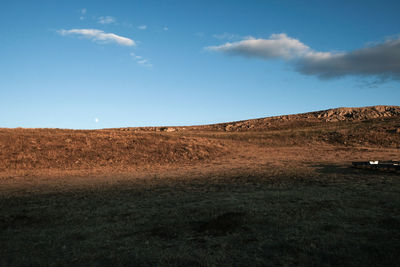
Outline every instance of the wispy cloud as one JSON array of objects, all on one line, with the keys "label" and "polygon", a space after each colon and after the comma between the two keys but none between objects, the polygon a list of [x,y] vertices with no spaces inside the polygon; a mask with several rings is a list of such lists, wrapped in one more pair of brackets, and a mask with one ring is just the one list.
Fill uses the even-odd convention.
[{"label": "wispy cloud", "polygon": [[80,20],[84,20],[85,18],[85,16],[83,16],[87,13],[87,9],[85,8],[83,8],[79,10],[79,12],[81,16],[80,15]]},{"label": "wispy cloud", "polygon": [[222,40],[223,39],[230,40],[240,38],[240,36],[239,35],[225,32],[221,34],[213,34],[213,36],[214,38]]},{"label": "wispy cloud", "polygon": [[381,43],[375,43],[374,45],[348,52],[319,52],[312,49],[297,39],[290,37],[283,33],[279,34],[273,34],[267,39],[261,39],[249,38],[236,42],[228,42],[222,45],[205,47],[206,50],[222,52],[227,54],[259,58],[266,60],[275,59],[283,59],[294,67],[294,70],[306,75],[313,75],[323,79],[328,79],[350,75],[363,76],[374,76],[379,80],[384,81],[389,79],[400,80],[400,38],[389,39]]},{"label": "wispy cloud", "polygon": [[102,16],[97,18],[97,22],[101,24],[111,24],[116,22],[116,19],[114,17],[110,16]]},{"label": "wispy cloud", "polygon": [[142,56],[139,56],[132,52],[132,53],[129,54],[134,58],[140,60],[138,59],[142,59]]},{"label": "wispy cloud", "polygon": [[139,28],[138,29],[142,30],[146,30],[147,29],[147,25],[141,25],[137,27]]},{"label": "wispy cloud", "polygon": [[169,29],[166,25],[163,29],[164,31],[168,31]]},{"label": "wispy cloud", "polygon": [[113,33],[107,33],[101,30],[95,29],[73,29],[67,30],[63,29],[58,31],[58,33],[64,36],[69,35],[75,35],[87,38],[93,41],[101,43],[116,43],[120,45],[127,46],[134,46],[136,45],[135,41],[129,38],[117,35]]},{"label": "wispy cloud", "polygon": [[136,62],[139,64],[147,67],[152,67],[152,65],[147,59],[143,59]]},{"label": "wispy cloud", "polygon": [[151,67],[153,66],[151,62],[147,59],[146,59],[141,56],[137,55],[134,53],[130,53],[130,54],[138,64],[146,67]]}]

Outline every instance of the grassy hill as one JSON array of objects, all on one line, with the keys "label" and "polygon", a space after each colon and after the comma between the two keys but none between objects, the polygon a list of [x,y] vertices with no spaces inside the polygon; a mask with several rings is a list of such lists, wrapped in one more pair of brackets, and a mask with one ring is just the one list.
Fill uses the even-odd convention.
[{"label": "grassy hill", "polygon": [[141,266],[290,266],[397,266],[400,247],[400,184],[399,173],[373,171],[351,168],[351,161],[366,160],[400,160],[400,124],[399,107],[378,106],[362,108],[342,108],[309,113],[210,125],[182,127],[153,127],[89,130],[38,129],[0,129],[0,266],[84,266],[88,265]]},{"label": "grassy hill", "polygon": [[0,129],[0,172],[6,172],[12,170],[65,169],[128,168],[146,166],[189,163],[213,159],[231,154],[234,149],[238,147],[238,143],[259,146],[301,146],[316,147],[322,145],[330,145],[339,146],[396,148],[400,147],[400,107],[386,106],[377,106],[364,108],[341,108],[302,114],[273,117],[235,122],[201,126],[177,127],[151,127],[93,130],[31,129]]}]

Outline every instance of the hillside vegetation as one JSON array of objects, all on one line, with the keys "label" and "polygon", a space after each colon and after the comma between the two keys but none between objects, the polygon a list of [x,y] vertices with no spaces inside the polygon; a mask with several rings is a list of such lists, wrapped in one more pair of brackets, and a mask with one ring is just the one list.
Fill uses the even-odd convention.
[{"label": "hillside vegetation", "polygon": [[400,122],[399,107],[378,106],[362,108],[342,108],[309,113],[210,125],[183,127],[153,127],[89,130],[38,129],[0,129],[0,266],[247,266],[398,266],[400,246],[400,184],[399,173],[351,168],[351,161],[384,160],[400,160]]},{"label": "hillside vegetation", "polygon": [[6,172],[12,170],[64,169],[131,168],[171,164],[179,164],[209,161],[232,154],[238,148],[238,142],[242,144],[268,147],[303,146],[316,147],[322,145],[395,148],[400,147],[400,107],[388,106],[377,106],[364,108],[340,108],[316,112],[259,119],[228,123],[200,126],[178,127],[151,127],[93,130],[31,129],[0,129],[0,172]]}]

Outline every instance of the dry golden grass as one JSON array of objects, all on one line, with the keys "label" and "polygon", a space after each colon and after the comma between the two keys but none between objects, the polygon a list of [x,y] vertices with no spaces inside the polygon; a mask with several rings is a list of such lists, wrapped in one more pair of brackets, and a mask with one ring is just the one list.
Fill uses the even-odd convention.
[{"label": "dry golden grass", "polygon": [[235,150],[238,144],[253,145],[256,150],[260,147],[282,147],[293,146],[315,148],[332,145],[349,147],[390,148],[396,149],[400,147],[400,134],[397,130],[400,126],[400,115],[399,117],[381,118],[364,121],[346,121],[317,123],[306,126],[302,125],[288,128],[286,124],[275,127],[271,130],[257,131],[242,131],[236,132],[216,131],[187,127],[183,130],[174,132],[136,131],[124,129],[94,130],[81,131],[50,129],[0,129],[0,175],[16,171],[60,170],[58,171],[108,169],[112,172],[118,169],[130,169],[180,164],[191,164],[207,160],[214,160],[221,157],[226,157],[239,152]]},{"label": "dry golden grass", "polygon": [[213,158],[225,152],[220,142],[203,138],[191,137],[183,137],[172,135],[156,133],[135,133],[116,130],[80,131],[49,129],[0,129],[0,171],[18,170],[47,169],[67,170],[74,169],[92,169],[106,166],[111,168],[120,167],[171,163],[188,162]]},{"label": "dry golden grass", "polygon": [[132,129],[114,129],[91,131],[80,131],[49,129],[0,129],[0,266],[51,265],[161,265],[184,266],[301,265],[397,266],[400,247],[400,173],[377,172],[350,168],[351,161],[370,160],[400,160],[399,116],[369,120],[326,122],[293,125],[281,124],[269,130],[232,131],[191,128],[169,132],[161,132]]}]

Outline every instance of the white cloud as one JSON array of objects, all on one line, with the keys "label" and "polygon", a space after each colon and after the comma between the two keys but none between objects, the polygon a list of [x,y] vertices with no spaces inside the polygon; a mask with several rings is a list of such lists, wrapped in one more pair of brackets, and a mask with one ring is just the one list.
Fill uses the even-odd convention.
[{"label": "white cloud", "polygon": [[265,59],[278,58],[283,58],[288,59],[302,55],[310,51],[309,47],[305,45],[296,39],[290,38],[286,34],[282,33],[283,34],[272,34],[269,39],[257,39],[250,37],[244,40],[232,43],[228,42],[222,45],[216,46],[210,46],[205,48],[209,50],[225,52],[225,53],[242,55],[250,57],[260,57]]},{"label": "white cloud", "polygon": [[147,29],[147,25],[141,25],[137,27],[139,28],[138,29],[142,30],[146,30]]},{"label": "white cloud", "polygon": [[94,119],[95,123],[98,123],[100,121],[98,120],[100,119],[96,118]]},{"label": "white cloud", "polygon": [[104,24],[111,24],[116,22],[116,19],[114,17],[110,16],[100,16],[102,17],[98,17],[97,21],[99,22],[97,23]]},{"label": "white cloud", "polygon": [[135,59],[138,64],[146,67],[151,67],[153,66],[149,60],[144,58],[141,56],[137,55],[134,53],[130,53],[131,56]]},{"label": "white cloud", "polygon": [[84,37],[92,40],[93,41],[103,43],[116,43],[120,45],[129,46],[134,46],[136,45],[135,41],[129,38],[117,35],[113,33],[107,33],[101,30],[95,29],[75,29],[65,30],[63,29],[58,31],[58,33],[64,36],[67,35],[76,35]]},{"label": "white cloud", "polygon": [[318,52],[296,39],[289,37],[282,32],[281,34],[273,34],[267,39],[260,39],[250,38],[236,42],[228,42],[222,45],[205,47],[206,50],[222,52],[228,54],[259,58],[267,60],[274,59],[283,59],[294,67],[294,70],[306,75],[314,75],[320,78],[325,79],[352,75],[376,77],[379,81],[384,81],[388,79],[400,80],[400,37],[387,40],[382,43],[376,43],[371,46],[348,52]]}]

